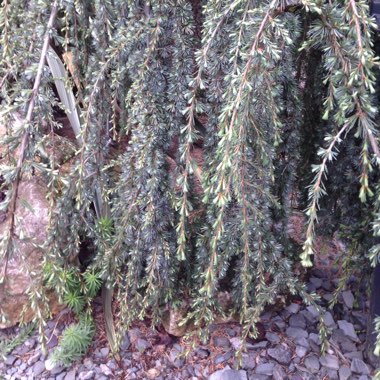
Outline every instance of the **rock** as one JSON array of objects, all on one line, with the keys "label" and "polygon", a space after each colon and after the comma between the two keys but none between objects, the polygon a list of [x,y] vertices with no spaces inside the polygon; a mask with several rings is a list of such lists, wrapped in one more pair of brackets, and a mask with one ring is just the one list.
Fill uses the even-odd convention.
[{"label": "rock", "polygon": [[8,355],[5,360],[5,364],[8,366],[12,366],[15,362],[17,358],[16,357],[12,355]]},{"label": "rock", "polygon": [[[46,198],[46,186],[39,177],[33,177],[33,179],[26,180],[22,180],[19,185],[18,194],[18,199],[15,217],[18,221],[15,226],[14,236],[24,235],[25,239],[15,238],[15,244],[20,248],[13,253],[12,257],[8,262],[5,281],[0,286],[0,302],[4,319],[0,323],[0,329],[10,327],[20,322],[21,315],[20,311],[25,307],[25,314],[23,314],[23,321],[27,323],[33,319],[34,313],[29,304],[29,298],[27,294],[27,290],[31,285],[31,278],[28,271],[32,271],[39,273],[43,258],[43,252],[36,246],[46,242],[46,229],[48,222],[48,212],[49,204]],[[59,305],[57,297],[50,291],[48,294],[50,311],[55,314],[64,307]],[[0,241],[2,236],[7,233],[9,222],[8,218],[0,223]],[[32,210],[25,206],[26,202],[34,209]],[[0,267],[4,267],[4,262],[0,260]],[[37,285],[38,278],[34,277]]]},{"label": "rock", "polygon": [[303,358],[307,353],[308,352],[307,348],[306,348],[302,346],[298,346],[297,344],[296,349],[296,354],[299,358]]},{"label": "rock", "polygon": [[182,306],[184,307],[172,308],[165,312],[162,319],[162,323],[164,327],[166,332],[171,335],[178,337],[181,337],[185,335],[189,327],[189,324],[179,325],[186,315],[188,310],[188,306]]},{"label": "rock", "polygon": [[362,360],[355,358],[352,360],[351,367],[351,371],[357,374],[362,375],[369,375],[370,373],[370,371],[368,367]]},{"label": "rock", "polygon": [[314,333],[310,333],[309,336],[309,341],[312,342],[318,346],[321,345],[321,340],[319,335]]},{"label": "rock", "polygon": [[225,362],[231,358],[232,357],[232,353],[231,351],[227,351],[227,352],[223,354],[219,354],[215,356],[214,360],[214,364],[217,365]]},{"label": "rock", "polygon": [[208,358],[210,354],[209,351],[204,349],[198,348],[195,352],[198,358],[203,359],[204,359]]},{"label": "rock", "polygon": [[290,304],[290,305],[286,307],[286,310],[291,314],[296,314],[298,313],[300,309],[300,305],[295,303],[294,303]]},{"label": "rock", "polygon": [[337,357],[333,355],[329,354],[324,355],[326,356],[321,356],[319,360],[320,360],[321,365],[327,368],[334,370],[338,370],[339,368],[339,362]]},{"label": "rock", "polygon": [[255,368],[256,364],[256,360],[257,354],[254,354],[250,353],[248,354],[243,354],[242,357],[242,368],[248,370],[252,370]]},{"label": "rock", "polygon": [[231,328],[227,328],[226,331],[227,333],[231,338],[236,337],[237,333],[237,331],[235,329]]},{"label": "rock", "polygon": [[319,375],[322,379],[335,380],[339,380],[338,373],[338,371],[334,370],[324,367],[322,367],[320,372]]},{"label": "rock", "polygon": [[342,296],[344,304],[346,305],[348,309],[352,309],[354,304],[354,297],[351,291],[347,290],[349,291],[346,291],[342,292]]},{"label": "rock", "polygon": [[289,320],[289,325],[292,327],[304,329],[306,328],[306,322],[305,317],[301,314],[295,314],[291,316]]},{"label": "rock", "polygon": [[331,313],[330,312],[326,312],[323,317],[326,327],[331,328],[336,328],[336,324]]},{"label": "rock", "polygon": [[242,345],[242,339],[239,337],[234,337],[230,339],[230,342],[233,348],[236,350],[240,349]]},{"label": "rock", "polygon": [[271,348],[267,350],[267,352],[268,356],[272,358],[278,362],[279,363],[284,365],[288,365],[290,363],[291,359],[291,352],[282,348]]},{"label": "rock", "polygon": [[108,347],[103,347],[105,348],[101,348],[100,351],[101,355],[104,357],[108,357],[110,350]]},{"label": "rock", "polygon": [[249,380],[271,380],[272,378],[272,376],[270,376],[259,374],[251,373],[253,374],[249,374]]},{"label": "rock", "polygon": [[160,371],[156,368],[152,368],[147,371],[146,372],[147,377],[150,379],[158,379],[156,378],[160,375]]},{"label": "rock", "polygon": [[95,372],[92,370],[88,371],[87,371],[79,373],[79,375],[78,380],[90,380],[94,378],[95,376]]},{"label": "rock", "polygon": [[45,367],[47,371],[53,371],[55,369],[60,368],[60,364],[59,363],[55,363],[52,359],[53,358],[48,358],[50,359],[45,360]]},{"label": "rock", "polygon": [[174,348],[170,351],[169,358],[169,359],[173,365],[177,368],[182,368],[186,360],[182,357],[181,356],[182,349],[179,345],[179,347],[172,347]]},{"label": "rock", "polygon": [[276,344],[280,342],[280,336],[279,338],[278,334],[271,332],[267,331],[269,332],[266,332],[265,338],[270,342],[273,344]]},{"label": "rock", "polygon": [[310,277],[309,281],[314,285],[316,289],[321,287],[322,286],[322,282],[323,282],[321,278],[314,277]]},{"label": "rock", "polygon": [[40,375],[45,371],[45,363],[41,361],[38,361],[34,364],[32,372],[34,376],[38,377]]},{"label": "rock", "polygon": [[128,334],[125,334],[124,338],[121,344],[121,350],[128,350],[128,349],[130,346],[130,340],[128,336]]},{"label": "rock", "polygon": [[100,367],[99,365],[100,370],[103,374],[107,376],[111,376],[112,375],[112,371],[108,366],[104,364],[100,364]]},{"label": "rock", "polygon": [[36,352],[30,357],[29,358],[27,362],[28,365],[30,366],[38,361],[41,356],[41,352],[38,351]]},{"label": "rock", "polygon": [[268,345],[268,341],[263,341],[253,344],[247,344],[247,348],[251,349],[253,350],[266,348]]},{"label": "rock", "polygon": [[298,345],[302,346],[308,349],[310,348],[310,345],[308,340],[304,337],[296,339],[295,338],[295,343]]},{"label": "rock", "polygon": [[245,371],[240,371],[224,368],[226,369],[220,370],[219,370],[215,372],[209,376],[209,380],[247,380],[247,375]]},{"label": "rock", "polygon": [[362,360],[363,360],[363,355],[362,351],[353,351],[351,352],[346,352],[345,354],[345,358],[349,359],[353,359],[356,358]]},{"label": "rock", "polygon": [[354,328],[353,324],[348,322],[345,320],[339,320],[338,323],[339,329],[341,329],[346,337],[350,338],[351,340],[355,342],[359,342],[359,340]]},{"label": "rock", "polygon": [[47,349],[50,350],[57,346],[58,344],[58,337],[54,334],[55,335],[51,335],[46,345]]},{"label": "rock", "polygon": [[273,380],[284,380],[286,378],[286,374],[284,370],[281,366],[277,365],[276,365],[273,371]]},{"label": "rock", "polygon": [[139,329],[137,328],[132,328],[134,329],[130,329],[128,333],[129,340],[133,343],[134,343],[138,340],[137,339],[141,337],[141,333]]},{"label": "rock", "polygon": [[264,375],[271,376],[273,375],[274,365],[273,363],[262,363],[264,364],[260,364],[256,367],[256,371],[254,371],[258,374]]},{"label": "rock", "polygon": [[64,380],[64,379],[67,374],[66,372],[63,372],[59,374],[55,377],[55,380]]},{"label": "rock", "polygon": [[215,336],[217,337],[213,337],[213,343],[215,347],[219,347],[226,348],[230,347],[231,344],[229,339],[225,337]]},{"label": "rock", "polygon": [[76,370],[74,369],[68,372],[67,373],[64,379],[65,380],[75,380],[76,378]]},{"label": "rock", "polygon": [[339,368],[339,380],[348,380],[350,377],[352,373],[349,367],[345,366],[343,366]]},{"label": "rock", "polygon": [[88,357],[84,359],[83,362],[84,367],[88,368],[86,369],[90,369],[92,368],[94,364],[92,360],[92,358]]},{"label": "rock", "polygon": [[308,333],[304,330],[300,328],[292,327],[288,327],[286,330],[286,334],[290,337],[295,339],[302,338],[306,338],[308,337]]},{"label": "rock", "polygon": [[149,342],[143,339],[139,338],[138,337],[136,344],[135,343],[135,348],[141,353],[145,352],[150,346]]},{"label": "rock", "polygon": [[304,362],[305,367],[312,373],[316,373],[318,372],[320,368],[320,364],[318,359],[319,358],[314,355],[307,357]]}]

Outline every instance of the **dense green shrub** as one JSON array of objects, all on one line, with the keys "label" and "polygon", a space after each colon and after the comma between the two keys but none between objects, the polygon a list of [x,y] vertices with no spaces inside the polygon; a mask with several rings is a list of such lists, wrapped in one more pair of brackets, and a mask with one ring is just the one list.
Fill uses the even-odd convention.
[{"label": "dense green shrub", "polygon": [[[1,79],[2,116],[9,126],[3,142],[10,150],[0,163],[5,197],[0,206],[13,216],[17,201],[17,190],[21,177],[39,175],[46,179],[50,209],[49,238],[44,247],[46,284],[53,287],[74,310],[81,311],[87,297],[93,297],[101,277],[109,337],[113,348],[117,348],[112,323],[111,301],[114,296],[118,306],[116,333],[120,337],[133,320],[149,315],[155,324],[162,316],[163,306],[186,300],[189,305],[186,318],[195,321],[195,326],[206,327],[221,308],[216,294],[227,287],[232,293],[232,310],[238,312],[246,334],[252,333],[264,307],[275,302],[280,293],[300,294],[307,302],[314,302],[292,270],[296,260],[286,233],[293,198],[308,211],[307,237],[300,258],[302,265],[311,267],[318,208],[333,214],[334,231],[344,224],[351,230],[340,228],[349,245],[356,243],[363,253],[374,242],[360,226],[369,226],[375,207],[375,232],[378,236],[377,169],[380,157],[376,126],[374,65],[378,64],[371,47],[371,29],[374,25],[365,0],[295,1],[212,0],[196,1],[175,0],[127,1],[119,0],[3,1],[1,8]],[[67,113],[76,136],[76,152],[68,173],[62,171],[55,152],[62,114]],[[1,256],[6,260],[15,253],[12,241],[15,220],[11,218],[8,235],[1,240]],[[95,252],[85,267],[78,267],[78,255],[84,241],[91,241]],[[51,76],[51,69],[63,67],[59,60],[66,62],[66,77],[61,81]],[[24,121],[17,127],[10,127],[16,115]],[[378,246],[372,250],[373,263],[378,261]],[[30,289],[34,296],[43,294],[43,289]],[[76,273],[74,290],[68,276]],[[52,147],[46,155],[44,149],[48,141]],[[17,157],[13,154],[17,147],[22,153]]]}]

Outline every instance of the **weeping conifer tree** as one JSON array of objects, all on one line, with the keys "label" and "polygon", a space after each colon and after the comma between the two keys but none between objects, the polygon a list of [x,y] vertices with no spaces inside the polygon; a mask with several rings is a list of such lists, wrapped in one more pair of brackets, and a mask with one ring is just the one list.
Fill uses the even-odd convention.
[{"label": "weeping conifer tree", "polygon": [[[13,242],[18,189],[23,178],[37,176],[44,179],[48,190],[49,210],[48,238],[44,247],[43,281],[30,288],[30,297],[42,330],[47,315],[46,290],[53,287],[62,300],[79,313],[90,314],[92,300],[101,285],[110,346],[116,351],[119,339],[135,319],[149,316],[155,324],[160,322],[165,309],[187,300],[185,319],[203,331],[224,310],[217,297],[219,291],[227,289],[232,296],[229,312],[239,315],[244,335],[256,333],[255,325],[262,311],[282,294],[298,294],[308,303],[315,303],[316,296],[307,292],[292,270],[297,261],[306,267],[311,266],[318,209],[333,212],[335,225],[346,224],[344,238],[363,257],[374,242],[370,226],[374,220],[374,235],[378,235],[379,184],[378,167],[380,157],[376,124],[374,68],[377,64],[371,41],[374,24],[364,0],[331,1],[309,0],[297,1],[209,0],[205,1],[167,0],[136,1],[106,0],[3,1],[1,8],[1,116],[8,129],[2,141],[8,151],[1,159],[3,201],[0,207],[8,213],[7,231],[1,240],[1,258],[5,261],[20,253]],[[286,232],[294,197],[308,215],[306,240],[299,258],[295,255]],[[74,154],[66,166],[56,160],[64,114],[74,132],[70,141]],[[86,241],[94,248],[86,266],[78,265],[78,254]],[[380,249],[372,248],[372,263],[377,263]],[[368,227],[365,234],[360,232],[362,224]],[[326,334],[321,320],[321,335]]]}]

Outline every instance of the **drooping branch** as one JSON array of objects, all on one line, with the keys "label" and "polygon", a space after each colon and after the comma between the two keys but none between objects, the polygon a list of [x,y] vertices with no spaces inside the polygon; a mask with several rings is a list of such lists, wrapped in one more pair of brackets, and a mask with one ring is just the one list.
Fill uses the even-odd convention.
[{"label": "drooping branch", "polygon": [[51,11],[46,30],[36,75],[32,91],[24,122],[24,127],[25,131],[22,137],[17,164],[15,170],[15,178],[12,187],[12,195],[8,209],[9,221],[8,229],[9,233],[8,243],[5,248],[5,264],[3,268],[3,272],[0,279],[4,279],[7,269],[11,240],[13,236],[15,227],[15,213],[17,205],[17,199],[19,186],[21,178],[22,167],[24,162],[27,149],[29,144],[31,123],[33,119],[33,114],[36,100],[41,83],[42,76],[48,52],[52,28],[54,24],[58,9],[58,1],[55,0],[51,7]]}]

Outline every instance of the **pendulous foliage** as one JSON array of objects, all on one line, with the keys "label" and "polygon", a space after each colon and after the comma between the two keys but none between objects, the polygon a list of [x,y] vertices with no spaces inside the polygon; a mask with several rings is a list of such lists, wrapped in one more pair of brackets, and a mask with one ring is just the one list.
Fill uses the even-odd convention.
[{"label": "pendulous foliage", "polygon": [[[1,116],[8,129],[1,142],[6,148],[1,159],[2,192],[1,210],[7,210],[9,227],[0,244],[0,256],[5,262],[18,252],[13,243],[18,186],[24,177],[39,176],[45,179],[50,207],[48,237],[44,247],[43,283],[29,289],[41,330],[48,311],[43,305],[48,287],[55,289],[63,301],[79,314],[90,312],[91,301],[101,286],[108,334],[113,351],[133,319],[150,317],[155,325],[160,321],[166,308],[186,304],[184,322],[191,320],[202,331],[224,311],[217,294],[222,290],[230,290],[232,298],[228,313],[239,315],[245,334],[255,335],[260,313],[282,294],[298,294],[308,303],[314,303],[317,296],[308,294],[292,268],[298,260],[286,232],[294,207],[307,208],[307,233],[300,260],[304,267],[312,266],[317,212],[334,215],[332,225],[350,245],[364,252],[375,243],[369,228],[374,213],[374,236],[379,236],[379,152],[375,100],[375,68],[377,62],[371,41],[374,25],[365,0],[343,0],[208,0],[200,1],[172,0],[130,1],[114,0],[3,1],[0,9],[1,97]],[[65,363],[67,351],[84,325],[82,321],[66,334],[59,354]],[[60,138],[75,147],[65,160],[60,159]],[[79,262],[84,245],[92,252],[89,260]],[[379,259],[379,246],[375,245],[370,254],[374,265]],[[88,343],[76,345],[79,354],[87,348]],[[54,77],[55,68],[62,71],[62,78]],[[326,336],[322,320],[320,334]],[[112,314],[111,301],[117,306]],[[91,338],[91,328],[84,334]]]}]

